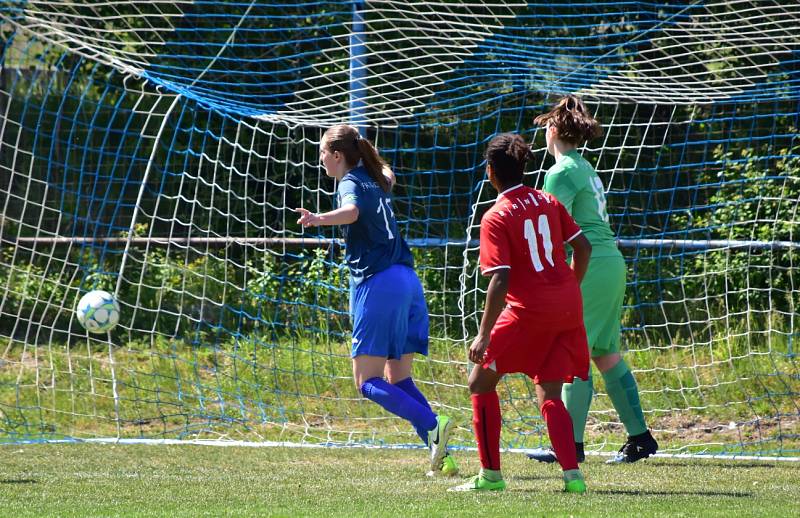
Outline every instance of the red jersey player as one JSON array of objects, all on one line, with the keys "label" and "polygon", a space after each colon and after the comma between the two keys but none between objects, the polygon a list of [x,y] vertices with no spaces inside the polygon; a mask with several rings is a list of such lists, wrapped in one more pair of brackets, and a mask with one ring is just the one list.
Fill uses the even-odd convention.
[{"label": "red jersey player", "polygon": [[[469,350],[469,358],[475,365],[469,377],[474,427],[482,468],[480,474],[453,490],[503,490],[506,485],[501,475],[499,453],[501,418],[496,386],[504,374],[518,372],[526,374],[534,380],[540,409],[558,459],[564,472],[565,491],[583,493],[586,487],[577,463],[571,419],[561,399],[561,386],[575,377],[588,378],[589,361],[579,285],[587,268],[592,247],[563,205],[552,195],[522,185],[523,171],[531,150],[518,134],[501,134],[492,139],[486,150],[488,179],[500,194],[494,206],[483,216],[480,233],[480,264],[483,275],[491,276],[480,330]],[[565,242],[569,242],[574,250],[572,266],[566,263]]]}]

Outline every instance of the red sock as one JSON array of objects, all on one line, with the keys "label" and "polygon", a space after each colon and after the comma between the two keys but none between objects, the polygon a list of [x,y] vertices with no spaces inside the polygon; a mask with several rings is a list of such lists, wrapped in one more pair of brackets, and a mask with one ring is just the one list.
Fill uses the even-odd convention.
[{"label": "red sock", "polygon": [[499,400],[496,390],[488,393],[478,394],[472,394],[471,398],[473,410],[473,424],[478,447],[481,464],[483,468],[493,470],[500,470],[500,442],[501,418]]},{"label": "red sock", "polygon": [[561,400],[546,400],[540,409],[547,426],[549,437],[557,458],[563,470],[569,470],[578,468],[573,432],[573,426],[571,418],[564,404]]}]

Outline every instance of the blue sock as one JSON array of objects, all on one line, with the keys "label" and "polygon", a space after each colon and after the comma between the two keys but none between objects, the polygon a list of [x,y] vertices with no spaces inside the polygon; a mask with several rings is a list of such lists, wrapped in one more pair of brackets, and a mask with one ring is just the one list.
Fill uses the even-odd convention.
[{"label": "blue sock", "polygon": [[[430,410],[431,408],[425,396],[421,393],[411,377],[408,377],[393,385],[398,388],[399,388],[418,402]],[[426,446],[428,445],[428,429],[419,428],[415,426],[416,432]]]},{"label": "blue sock", "polygon": [[391,413],[409,421],[417,429],[432,430],[437,424],[436,416],[430,408],[421,404],[405,392],[379,377],[374,377],[367,380],[361,385],[361,392],[365,397],[378,404]]}]

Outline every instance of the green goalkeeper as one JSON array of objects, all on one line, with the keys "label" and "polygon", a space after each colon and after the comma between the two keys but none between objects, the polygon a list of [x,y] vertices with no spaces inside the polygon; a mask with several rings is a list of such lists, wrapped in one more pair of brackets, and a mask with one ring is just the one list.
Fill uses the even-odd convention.
[{"label": "green goalkeeper", "polygon": [[[580,98],[569,94],[560,100],[551,111],[535,118],[534,123],[545,128],[547,151],[556,158],[556,163],[546,173],[543,190],[552,194],[562,203],[581,228],[592,245],[592,252],[588,270],[581,284],[584,316],[590,355],[605,381],[607,392],[628,434],[627,440],[618,453],[609,463],[631,463],[656,453],[658,444],[649,431],[641,408],[637,383],[620,353],[621,314],[626,282],[626,265],[609,224],[603,184],[592,166],[581,156],[576,147],[603,134],[600,124],[588,111]],[[578,461],[584,461],[584,433],[593,391],[591,372],[588,381],[576,379],[574,383],[563,385],[562,398],[572,418]],[[529,454],[530,458],[543,462],[553,462],[557,459],[551,449],[541,449]]]}]

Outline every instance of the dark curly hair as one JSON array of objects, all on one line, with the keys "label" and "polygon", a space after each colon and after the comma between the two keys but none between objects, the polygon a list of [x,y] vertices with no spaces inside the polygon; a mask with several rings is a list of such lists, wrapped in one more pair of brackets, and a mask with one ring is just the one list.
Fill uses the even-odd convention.
[{"label": "dark curly hair", "polygon": [[503,184],[518,183],[522,181],[526,163],[532,156],[531,148],[520,135],[512,133],[503,133],[492,138],[487,147],[485,154],[486,161],[492,168],[494,176]]},{"label": "dark curly hair", "polygon": [[535,118],[533,123],[543,127],[549,124],[557,129],[559,140],[575,145],[579,145],[587,141],[602,135],[603,131],[601,125],[589,112],[581,99],[574,95],[567,95],[558,101],[552,110]]}]

